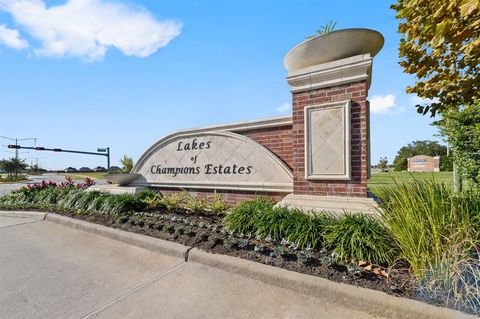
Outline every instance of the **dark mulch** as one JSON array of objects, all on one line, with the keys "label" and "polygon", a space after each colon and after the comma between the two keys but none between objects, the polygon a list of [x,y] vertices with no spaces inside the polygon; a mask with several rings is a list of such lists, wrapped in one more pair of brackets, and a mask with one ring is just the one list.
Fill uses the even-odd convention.
[{"label": "dark mulch", "polygon": [[[284,252],[279,254],[280,243],[235,235],[231,236],[222,226],[222,217],[217,215],[199,214],[189,214],[183,210],[160,214],[136,214],[129,216],[123,216],[116,219],[106,215],[92,214],[60,213],[67,216],[111,227],[183,244],[187,246],[196,247],[212,253],[228,255],[282,268],[301,273],[326,278],[333,281],[381,291],[397,296],[410,297],[408,270],[399,268],[390,271],[388,278],[369,271],[332,261],[330,252],[322,251],[310,251],[308,259],[299,260],[297,256],[299,251],[284,245]],[[188,222],[183,221],[188,217]]]}]

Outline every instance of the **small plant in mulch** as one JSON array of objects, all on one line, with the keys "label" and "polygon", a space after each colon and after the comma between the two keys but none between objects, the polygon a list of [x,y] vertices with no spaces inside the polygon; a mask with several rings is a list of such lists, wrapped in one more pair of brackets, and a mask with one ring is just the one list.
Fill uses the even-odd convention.
[{"label": "small plant in mulch", "polygon": [[301,250],[303,251],[299,251],[296,253],[297,259],[298,261],[304,264],[309,264],[312,260],[313,257],[312,256],[310,251],[306,250]]},{"label": "small plant in mulch", "polygon": [[242,249],[247,248],[249,245],[249,240],[247,239],[240,239],[237,244],[238,247]]},{"label": "small plant in mulch", "polygon": [[285,256],[286,252],[285,247],[281,245],[276,245],[273,250],[270,254],[270,257],[274,258],[275,257],[281,257]]},{"label": "small plant in mulch", "polygon": [[163,231],[171,234],[175,232],[175,227],[171,225],[165,224],[163,227]]},{"label": "small plant in mulch", "polygon": [[355,277],[361,277],[363,274],[363,268],[361,268],[358,264],[354,263],[351,263],[346,265],[347,272]]},{"label": "small plant in mulch", "polygon": [[254,247],[254,251],[258,253],[263,253],[265,249],[265,247],[264,246],[260,244],[256,244]]},{"label": "small plant in mulch", "polygon": [[334,253],[333,253],[329,256],[324,256],[320,258],[319,257],[319,261],[320,265],[325,266],[331,266],[337,263],[337,262],[339,258],[338,254]]},{"label": "small plant in mulch", "polygon": [[223,245],[227,248],[232,248],[235,244],[235,240],[233,238],[229,237],[228,237],[223,240]]}]

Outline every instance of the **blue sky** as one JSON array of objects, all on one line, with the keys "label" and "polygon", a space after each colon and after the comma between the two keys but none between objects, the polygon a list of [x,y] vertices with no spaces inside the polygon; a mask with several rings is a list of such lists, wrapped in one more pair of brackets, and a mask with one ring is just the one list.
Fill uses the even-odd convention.
[{"label": "blue sky", "polygon": [[[110,147],[112,151],[112,165],[118,165],[123,153],[137,159],[153,143],[170,132],[180,129],[290,114],[285,106],[292,102],[282,61],[288,51],[329,20],[338,21],[337,28],[363,27],[380,31],[385,36],[385,46],[374,60],[372,85],[368,94],[375,111],[371,116],[372,162],[376,163],[381,156],[387,156],[391,162],[400,147],[416,139],[435,139],[436,129],[430,125],[432,119],[417,114],[414,106],[416,99],[405,94],[405,87],[415,80],[404,74],[398,64],[398,24],[388,1],[247,1],[177,0],[173,1],[143,0],[116,1],[96,0],[47,1],[35,0],[0,0],[0,136],[24,138],[37,137],[39,146],[95,151],[97,147]],[[71,167],[106,165],[105,158],[33,151],[20,154],[28,163],[38,160],[44,168],[59,169]],[[0,158],[13,156],[5,146],[10,141],[0,138]]]}]

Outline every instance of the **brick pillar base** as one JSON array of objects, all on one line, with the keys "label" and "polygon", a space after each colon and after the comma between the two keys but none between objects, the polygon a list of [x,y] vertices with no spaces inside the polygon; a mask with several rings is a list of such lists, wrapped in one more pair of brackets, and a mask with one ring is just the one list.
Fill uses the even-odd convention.
[{"label": "brick pillar base", "polygon": [[[367,99],[371,71],[372,59],[367,53],[290,71],[287,80],[291,87],[293,98],[292,108],[293,116],[293,194],[288,195],[278,204],[310,209],[319,210],[375,212],[374,202],[368,198],[367,181],[370,170],[369,147],[369,105]],[[330,112],[337,107],[337,113]]]},{"label": "brick pillar base", "polygon": [[[293,164],[294,194],[340,196],[367,197],[368,138],[367,133],[367,124],[368,118],[366,97],[367,95],[367,84],[364,79],[363,81],[356,82],[329,87],[315,89],[302,92],[293,92]],[[328,105],[332,102],[344,101],[348,99],[351,103],[351,136],[350,138],[351,180],[306,180],[305,175],[305,107],[313,105]]]}]

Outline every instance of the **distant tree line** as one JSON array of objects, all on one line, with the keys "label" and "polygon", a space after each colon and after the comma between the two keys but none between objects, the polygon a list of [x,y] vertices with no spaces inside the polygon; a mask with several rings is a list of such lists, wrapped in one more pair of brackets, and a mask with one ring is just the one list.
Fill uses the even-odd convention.
[{"label": "distant tree line", "polygon": [[418,155],[435,156],[440,156],[440,171],[450,171],[453,169],[453,165],[452,156],[447,156],[447,146],[441,145],[436,141],[424,140],[417,140],[401,148],[398,152],[393,162],[394,170],[399,171],[407,170],[408,166],[408,158]]}]

